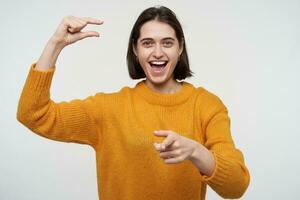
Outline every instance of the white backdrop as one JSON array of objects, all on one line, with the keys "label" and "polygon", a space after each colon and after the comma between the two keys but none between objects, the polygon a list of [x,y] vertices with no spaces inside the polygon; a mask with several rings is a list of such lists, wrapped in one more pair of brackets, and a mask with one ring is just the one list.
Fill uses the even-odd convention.
[{"label": "white backdrop", "polygon": [[[16,120],[17,105],[30,65],[37,60],[47,41],[65,15],[88,16],[102,19],[106,22],[101,27],[91,26],[86,28],[97,30],[101,33],[101,38],[89,38],[65,48],[59,57],[51,91],[52,99],[56,101],[66,101],[76,98],[82,98],[100,91],[107,92],[117,91],[125,85],[132,86],[137,82],[129,79],[125,58],[129,34],[134,22],[142,10],[152,5],[164,5],[172,9],[177,15],[183,26],[192,69],[195,73],[194,77],[187,80],[197,86],[203,86],[219,96],[228,108],[232,123],[232,134],[237,147],[243,151],[251,176],[250,186],[242,199],[249,200],[284,199],[295,200],[300,198],[300,192],[297,185],[300,170],[299,153],[299,122],[300,100],[298,75],[300,71],[300,0],[269,0],[185,1],[153,1],[81,0],[47,1],[39,0],[18,1],[14,0],[6,1],[0,0],[0,25],[1,29],[0,46],[1,65],[0,82],[0,135],[0,200],[7,200],[67,200],[98,199],[94,151],[89,146],[51,141],[34,134]],[[222,199],[209,189],[207,196],[208,200]]]}]

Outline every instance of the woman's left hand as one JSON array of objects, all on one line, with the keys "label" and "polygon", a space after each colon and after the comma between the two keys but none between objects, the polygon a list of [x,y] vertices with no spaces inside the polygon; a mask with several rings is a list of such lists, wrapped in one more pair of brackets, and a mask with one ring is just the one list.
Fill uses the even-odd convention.
[{"label": "woman's left hand", "polygon": [[185,160],[190,160],[193,156],[195,152],[200,145],[199,143],[194,140],[191,139],[183,136],[173,131],[167,130],[161,130],[157,131],[154,131],[154,135],[158,136],[159,137],[166,137],[162,143],[161,144],[157,143],[153,143],[156,150],[160,152],[160,156],[163,160],[164,158],[165,163],[172,164],[174,164],[179,163]]}]

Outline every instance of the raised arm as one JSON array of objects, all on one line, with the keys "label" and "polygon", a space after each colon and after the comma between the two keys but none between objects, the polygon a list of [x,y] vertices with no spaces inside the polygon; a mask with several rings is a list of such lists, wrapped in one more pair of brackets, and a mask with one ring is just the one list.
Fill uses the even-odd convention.
[{"label": "raised arm", "polygon": [[17,115],[18,120],[32,131],[42,136],[55,140],[67,142],[72,142],[88,144],[94,146],[98,144],[101,131],[101,127],[103,100],[103,94],[99,93],[82,100],[76,99],[69,102],[63,102],[57,103],[50,99],[50,88],[53,75],[55,71],[55,64],[58,56],[62,49],[66,46],[84,38],[94,36],[99,36],[98,32],[80,32],[88,24],[102,24],[102,21],[89,18],[78,18],[70,16],[63,19],[53,36],[51,37],[37,63],[31,66],[26,82],[19,100]]}]

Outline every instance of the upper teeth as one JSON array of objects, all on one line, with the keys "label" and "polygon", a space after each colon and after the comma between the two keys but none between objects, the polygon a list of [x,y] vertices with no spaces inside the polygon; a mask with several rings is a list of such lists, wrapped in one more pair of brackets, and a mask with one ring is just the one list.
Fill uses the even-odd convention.
[{"label": "upper teeth", "polygon": [[166,63],[166,61],[153,61],[149,63],[152,63],[150,64],[158,65],[162,65]]}]

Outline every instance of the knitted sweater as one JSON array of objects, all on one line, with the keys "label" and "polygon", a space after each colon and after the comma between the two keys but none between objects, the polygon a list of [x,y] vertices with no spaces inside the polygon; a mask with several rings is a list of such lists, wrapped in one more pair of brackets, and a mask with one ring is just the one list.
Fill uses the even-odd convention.
[{"label": "knitted sweater", "polygon": [[[244,193],[249,183],[249,174],[244,162],[243,155],[235,146],[230,133],[230,121],[226,107],[218,97],[202,87],[196,88],[188,82],[184,82],[179,92],[172,94],[164,94],[156,92],[147,87],[144,81],[138,82],[134,88],[126,87],[117,92],[111,93],[98,93],[83,99],[77,99],[67,102],[55,103],[50,97],[50,87],[55,68],[45,71],[36,70],[33,63],[30,70],[19,101],[17,119],[32,131],[42,136],[53,140],[86,144],[90,145],[96,152],[98,191],[100,200],[135,200],[139,199],[148,200],[201,200],[205,199],[206,187],[208,185],[221,196],[225,198],[238,198]],[[153,130],[170,130],[201,143],[213,153],[216,162],[216,166],[212,176],[208,177],[202,174],[190,160],[175,164],[166,164],[160,157],[153,145],[154,142],[162,142],[164,138],[159,138],[153,134]]]}]

